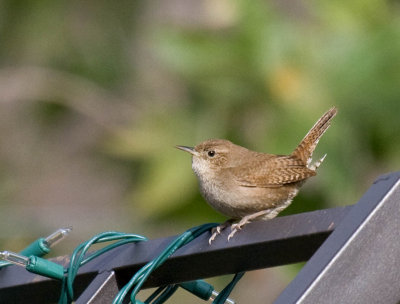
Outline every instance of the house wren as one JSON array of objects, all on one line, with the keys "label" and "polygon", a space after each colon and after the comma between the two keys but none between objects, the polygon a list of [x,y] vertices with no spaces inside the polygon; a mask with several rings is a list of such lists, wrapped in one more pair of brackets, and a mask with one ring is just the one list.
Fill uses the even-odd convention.
[{"label": "house wren", "polygon": [[321,137],[329,127],[332,119],[338,111],[334,106],[320,118],[290,155],[278,155],[255,152],[234,144],[228,140],[218,139],[207,140],[193,147],[177,146],[177,148],[192,154],[192,168],[198,178],[201,192],[206,201],[216,210],[232,219],[214,229],[210,242],[225,228],[234,220],[240,220],[232,225],[228,240],[246,224],[253,220],[267,220],[275,217],[290,204],[300,188],[309,177],[316,175],[316,170],[322,162],[326,155],[312,164],[312,154]]}]

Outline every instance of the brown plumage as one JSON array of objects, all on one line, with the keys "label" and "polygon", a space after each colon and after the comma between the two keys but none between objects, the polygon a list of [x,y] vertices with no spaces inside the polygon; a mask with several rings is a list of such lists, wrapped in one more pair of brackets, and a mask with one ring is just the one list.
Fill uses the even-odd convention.
[{"label": "brown plumage", "polygon": [[[204,141],[193,148],[182,146],[176,147],[192,154],[192,167],[199,181],[201,193],[209,204],[219,212],[234,219],[241,219],[238,223],[232,225],[232,231],[228,238],[228,240],[245,224],[256,219],[271,219],[288,206],[297,194],[300,188],[309,177],[316,175],[316,170],[323,160],[325,156],[311,165],[311,158],[318,142],[330,125],[331,120],[337,113],[337,108],[331,108],[315,124],[296,148],[290,155],[278,155],[255,152],[234,144],[228,140],[216,139]],[[214,239],[227,224],[225,224],[215,230],[210,242]]]}]

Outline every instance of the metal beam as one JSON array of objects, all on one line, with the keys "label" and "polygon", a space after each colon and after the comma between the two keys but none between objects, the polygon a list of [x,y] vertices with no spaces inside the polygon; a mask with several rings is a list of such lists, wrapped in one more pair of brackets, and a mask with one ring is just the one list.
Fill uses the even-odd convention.
[{"label": "metal beam", "polygon": [[399,235],[400,227],[400,171],[379,178],[354,207],[330,236],[303,268],[298,275],[276,300],[274,304],[343,303],[386,303],[400,303],[400,290],[397,285],[400,280],[400,241]]},{"label": "metal beam", "polygon": [[101,273],[100,273],[93,279],[91,283],[79,297],[75,303],[76,304],[108,304],[112,302],[119,290],[114,271],[106,271]]},{"label": "metal beam", "polygon": [[[265,222],[260,221],[249,224],[229,242],[226,241],[229,231],[225,231],[209,246],[208,241],[210,234],[206,233],[180,249],[158,269],[154,273],[148,280],[145,287],[151,287],[209,277],[299,262],[308,260],[349,211],[352,207],[335,208],[276,218]],[[139,268],[154,258],[172,241],[174,237],[169,237],[136,244],[129,244],[116,248],[92,261],[80,269],[75,284],[76,294],[80,295],[85,289],[88,294],[94,294],[99,285],[105,278],[96,277],[101,273],[114,271],[117,283],[120,287],[126,283]],[[0,303],[23,303],[27,298],[31,304],[40,303],[50,303],[58,300],[60,289],[60,283],[50,279],[29,273],[20,267],[11,266],[0,270]],[[67,265],[68,257],[60,257],[55,260],[62,264]],[[99,278],[97,283],[90,284],[95,277]]]}]

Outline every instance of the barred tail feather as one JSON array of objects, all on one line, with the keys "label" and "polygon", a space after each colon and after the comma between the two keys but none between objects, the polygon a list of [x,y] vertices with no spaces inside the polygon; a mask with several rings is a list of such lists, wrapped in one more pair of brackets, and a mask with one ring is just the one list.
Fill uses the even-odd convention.
[{"label": "barred tail feather", "polygon": [[337,108],[333,107],[325,113],[315,124],[306,135],[291,155],[297,158],[304,162],[304,164],[310,165],[311,161],[312,154],[316,147],[320,139],[329,127],[330,123],[333,118],[337,113]]}]

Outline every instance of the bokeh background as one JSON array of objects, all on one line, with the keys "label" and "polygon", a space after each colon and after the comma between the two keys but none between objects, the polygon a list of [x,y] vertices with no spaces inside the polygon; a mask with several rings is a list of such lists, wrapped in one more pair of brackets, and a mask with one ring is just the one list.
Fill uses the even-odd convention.
[{"label": "bokeh background", "polygon": [[[18,251],[35,238],[47,235],[58,228],[71,225],[74,229],[69,238],[55,249],[54,255],[70,254],[76,245],[97,233],[107,230],[134,232],[154,238],[176,234],[201,223],[225,220],[207,205],[199,194],[196,180],[190,166],[190,156],[173,148],[175,144],[192,145],[209,138],[225,138],[255,150],[281,154],[290,153],[322,113],[335,104],[340,112],[318,146],[314,157],[329,153],[317,177],[310,180],[284,214],[294,213],[355,203],[379,174],[400,169],[400,4],[396,1],[369,0],[357,1],[232,0],[108,1],[42,1],[0,0],[0,245],[2,249]],[[232,293],[238,303],[271,303],[300,268],[292,266],[249,272]],[[171,303],[202,303],[182,292],[171,299]],[[221,290],[230,277],[210,280]]]}]

